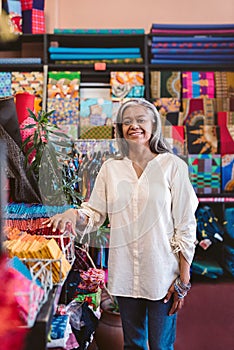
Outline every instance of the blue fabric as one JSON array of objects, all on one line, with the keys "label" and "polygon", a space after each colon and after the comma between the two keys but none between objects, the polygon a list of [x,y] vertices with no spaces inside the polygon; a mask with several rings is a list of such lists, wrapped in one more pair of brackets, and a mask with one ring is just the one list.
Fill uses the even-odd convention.
[{"label": "blue fabric", "polygon": [[71,53],[76,54],[83,54],[81,53],[88,54],[108,54],[121,53],[119,54],[128,53],[126,54],[133,53],[140,53],[140,48],[135,47],[115,48],[96,48],[91,47],[83,48],[85,47],[80,48],[72,47],[49,47],[49,52],[52,53],[63,53],[67,54]]},{"label": "blue fabric", "polygon": [[152,42],[154,43],[159,42],[182,42],[180,43],[187,42],[192,42],[190,43],[197,42],[233,42],[234,40],[232,37],[211,37],[207,36],[203,37],[199,36],[195,37],[172,36],[174,37],[157,36],[153,36],[152,38]]},{"label": "blue fabric", "polygon": [[121,297],[117,297],[121,316],[124,334],[124,350],[148,350],[147,340],[148,341],[150,350],[173,350],[176,333],[176,315],[168,316],[169,311],[172,305],[172,298],[168,303],[164,304],[163,300],[155,301],[139,298]]}]

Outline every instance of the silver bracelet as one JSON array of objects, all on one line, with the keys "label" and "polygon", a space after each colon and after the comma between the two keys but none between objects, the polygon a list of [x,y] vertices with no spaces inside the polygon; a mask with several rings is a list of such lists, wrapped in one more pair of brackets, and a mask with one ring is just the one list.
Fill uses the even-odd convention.
[{"label": "silver bracelet", "polygon": [[174,283],[174,288],[177,293],[179,298],[181,299],[185,297],[190,289],[191,289],[191,283],[186,284],[181,281],[180,277],[177,277]]}]

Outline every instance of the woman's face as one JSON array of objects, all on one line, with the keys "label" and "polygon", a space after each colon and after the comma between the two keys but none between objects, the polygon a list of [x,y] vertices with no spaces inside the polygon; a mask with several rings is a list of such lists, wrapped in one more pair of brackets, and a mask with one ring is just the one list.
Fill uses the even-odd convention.
[{"label": "woman's face", "polygon": [[153,131],[153,117],[151,113],[145,107],[141,106],[131,106],[125,109],[123,114],[122,125],[123,137],[128,143],[132,142],[136,142],[143,145],[149,145],[149,141],[152,135]]}]

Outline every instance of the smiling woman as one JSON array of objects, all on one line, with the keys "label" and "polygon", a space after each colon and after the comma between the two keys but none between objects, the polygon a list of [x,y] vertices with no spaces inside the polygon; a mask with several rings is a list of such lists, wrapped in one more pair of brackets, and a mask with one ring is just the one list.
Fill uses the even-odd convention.
[{"label": "smiling woman", "polygon": [[124,339],[124,348],[145,349],[152,349],[173,350],[173,345],[175,340],[177,311],[182,308],[186,296],[190,288],[190,267],[195,251],[196,229],[196,219],[194,214],[198,204],[194,190],[189,180],[187,163],[172,153],[162,136],[160,115],[154,105],[144,99],[132,99],[121,105],[117,117],[116,135],[121,155],[107,160],[103,164],[99,172],[92,192],[88,202],[83,202],[80,209],[66,212],[46,222],[55,228],[59,225],[64,225],[69,221],[77,231],[78,235],[83,233],[82,228],[88,233],[97,230],[108,217],[110,224],[110,236],[108,262],[108,289],[111,295],[116,296],[118,303],[123,327]]}]

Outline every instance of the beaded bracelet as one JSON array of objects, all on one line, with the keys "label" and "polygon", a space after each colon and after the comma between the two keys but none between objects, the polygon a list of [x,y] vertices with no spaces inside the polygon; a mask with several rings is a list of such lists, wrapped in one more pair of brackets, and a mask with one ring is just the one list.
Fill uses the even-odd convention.
[{"label": "beaded bracelet", "polygon": [[177,277],[174,283],[174,287],[176,292],[177,292],[179,298],[181,299],[185,297],[190,289],[191,289],[191,283],[186,284],[181,281],[180,277]]}]

